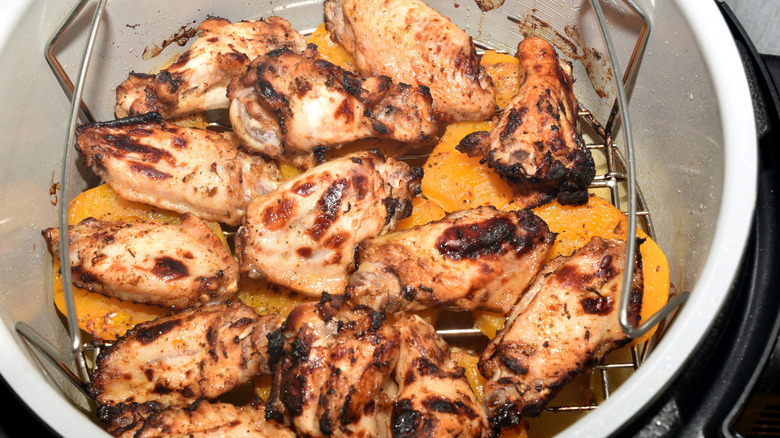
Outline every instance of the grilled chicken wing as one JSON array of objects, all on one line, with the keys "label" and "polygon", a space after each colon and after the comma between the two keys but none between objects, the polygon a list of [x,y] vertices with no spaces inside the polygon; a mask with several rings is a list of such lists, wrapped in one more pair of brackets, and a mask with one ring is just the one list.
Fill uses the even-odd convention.
[{"label": "grilled chicken wing", "polygon": [[253,197],[266,193],[276,188],[281,178],[277,165],[240,152],[222,135],[206,130],[180,127],[165,123],[156,112],[109,122],[92,124],[79,127],[76,148],[87,160],[87,165],[123,198],[183,213],[190,212],[204,219],[217,221],[230,225],[237,225]]},{"label": "grilled chicken wing", "polygon": [[570,72],[564,70],[552,45],[540,38],[526,38],[518,46],[517,56],[525,73],[525,79],[518,93],[507,106],[490,132],[477,132],[465,137],[458,146],[458,150],[473,156],[485,157],[489,165],[502,175],[531,184],[540,184],[548,191],[551,184],[557,189],[559,201],[564,204],[577,204],[587,202],[587,188],[595,175],[595,168],[592,156],[586,148],[576,127],[578,104],[573,93]]},{"label": "grilled chicken wing", "polygon": [[354,302],[389,311],[414,311],[437,307],[466,310],[483,309],[507,313],[537,274],[555,239],[544,222],[529,210],[502,212],[492,207],[485,206],[453,213],[438,221],[429,224],[367,240],[358,245],[355,257],[358,267],[350,279],[348,293]]},{"label": "grilled chicken wing", "polygon": [[399,386],[399,393],[393,405],[392,430],[394,437],[485,437],[492,436],[484,410],[476,398],[465,375],[465,369],[451,359],[449,347],[443,339],[436,333],[434,328],[416,315],[402,314],[393,326],[399,331],[401,342],[398,363],[395,370],[395,378]]},{"label": "grilled chicken wing", "polygon": [[354,250],[358,242],[393,229],[398,221],[411,213],[411,197],[419,192],[420,172],[397,160],[384,158],[378,150],[354,154],[320,165],[283,184],[274,192],[254,199],[248,209],[246,217],[236,236],[236,250],[241,272],[253,277],[262,277],[310,296],[319,296],[323,291],[342,295],[354,266]]},{"label": "grilled chicken wing", "polygon": [[306,46],[305,39],[291,27],[289,22],[279,17],[270,17],[266,20],[246,21],[233,23],[222,18],[210,17],[198,26],[199,37],[186,52],[179,57],[170,67],[155,75],[131,73],[128,79],[117,87],[115,113],[119,118],[151,112],[159,112],[165,117],[176,117],[214,109],[228,108],[229,102],[226,96],[226,88],[231,79],[243,73],[251,60],[262,54],[275,49],[286,48],[303,52]]},{"label": "grilled chicken wing", "polygon": [[315,57],[316,48],[312,46],[304,55],[285,49],[270,52],[252,61],[246,75],[235,79],[228,88],[228,95],[231,99],[231,123],[249,148],[273,158],[311,154],[315,147],[336,147],[342,144],[364,138],[373,137],[408,142],[421,142],[435,135],[437,127],[432,115],[431,97],[427,88],[394,83],[386,76],[363,78],[329,62]]},{"label": "grilled chicken wing", "polygon": [[247,406],[237,406],[227,403],[212,403],[200,398],[191,405],[183,407],[169,407],[153,415],[142,423],[123,428],[109,428],[116,436],[130,438],[147,438],[180,437],[201,438],[214,437],[294,438],[296,435],[289,429],[276,423],[265,420],[265,409],[263,403],[259,400]]},{"label": "grilled chicken wing", "polygon": [[434,114],[439,121],[486,120],[493,116],[497,109],[492,81],[479,62],[472,39],[448,19],[419,0],[327,0],[324,4],[327,28],[354,56],[358,69],[365,75],[385,75],[398,82],[429,87],[433,98]]},{"label": "grilled chicken wing", "polygon": [[[227,248],[202,220],[187,213],[180,224],[166,224],[158,222],[128,223],[110,222],[88,218],[68,230],[70,264],[73,283],[78,287],[121,299],[176,308],[186,308],[194,305],[225,301],[238,290],[238,265]],[[60,238],[60,229],[50,228],[42,232],[52,253],[59,258]]]},{"label": "grilled chicken wing", "polygon": [[199,398],[212,399],[248,382],[251,377],[270,373],[267,335],[280,328],[285,318],[278,315],[259,316],[249,307],[238,300],[225,303],[196,308],[138,325],[112,345],[103,350],[98,357],[89,391],[100,405],[113,406],[150,403],[163,406],[186,405]]},{"label": "grilled chicken wing", "polygon": [[[588,244],[571,255],[558,257],[543,268],[537,279],[515,308],[506,323],[505,327],[483,352],[479,364],[480,373],[488,380],[484,387],[484,402],[490,416],[491,426],[502,427],[517,424],[522,416],[537,416],[549,399],[585,368],[598,362],[605,353],[626,344],[629,340],[620,327],[618,318],[626,245],[622,240],[604,240],[595,236]],[[639,323],[643,284],[640,255],[637,250],[636,268],[632,283],[629,311],[631,323],[635,326]]]},{"label": "grilled chicken wing", "polygon": [[274,377],[267,407],[267,418],[293,425],[301,436],[317,437],[324,436],[378,436],[381,425],[375,420],[378,398],[397,360],[399,339],[397,331],[386,322],[383,314],[363,307],[352,308],[339,297],[332,298],[325,294],[319,303],[304,303],[291,312],[282,330],[271,338],[277,360],[274,366]]}]

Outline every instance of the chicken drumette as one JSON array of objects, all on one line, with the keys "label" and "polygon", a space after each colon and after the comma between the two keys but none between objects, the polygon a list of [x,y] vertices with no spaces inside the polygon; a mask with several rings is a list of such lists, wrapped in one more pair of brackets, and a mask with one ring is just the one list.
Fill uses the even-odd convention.
[{"label": "chicken drumette", "polygon": [[385,75],[398,82],[429,87],[433,98],[434,114],[439,121],[485,120],[494,115],[497,109],[492,81],[480,63],[471,37],[438,12],[419,0],[327,0],[324,5],[327,26],[334,36],[354,56],[357,67],[363,75]]},{"label": "chicken drumette", "polygon": [[279,17],[270,17],[266,20],[244,21],[233,23],[222,18],[210,17],[198,26],[200,36],[185,53],[180,56],[173,64],[156,75],[131,73],[128,79],[117,87],[115,113],[118,118],[156,111],[166,117],[176,117],[209,110],[226,108],[230,105],[226,95],[226,87],[233,78],[243,73],[251,60],[262,54],[275,49],[287,48],[301,52],[306,48],[305,38],[292,28],[289,22]]},{"label": "chicken drumette", "polygon": [[518,46],[517,56],[525,78],[518,93],[503,111],[494,127],[488,132],[482,131],[471,134],[464,138],[458,146],[458,150],[472,156],[484,157],[489,165],[506,177],[536,186],[543,192],[556,194],[561,204],[579,204],[587,201],[587,189],[595,174],[594,162],[577,129],[578,105],[572,89],[572,82],[568,65],[562,66],[553,46],[539,38],[526,38]]}]

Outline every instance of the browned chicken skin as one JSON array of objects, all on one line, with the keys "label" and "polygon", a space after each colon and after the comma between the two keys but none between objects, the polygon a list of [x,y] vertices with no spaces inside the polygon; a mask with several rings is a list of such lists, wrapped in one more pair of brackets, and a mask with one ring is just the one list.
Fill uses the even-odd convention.
[{"label": "browned chicken skin", "polygon": [[287,48],[301,52],[306,48],[305,38],[291,28],[290,22],[278,17],[270,17],[265,20],[231,22],[222,18],[210,17],[198,26],[199,37],[186,52],[179,57],[170,67],[155,75],[131,73],[128,79],[117,87],[115,113],[118,118],[150,112],[158,112],[167,118],[176,117],[209,110],[226,108],[230,105],[226,95],[226,88],[231,79],[243,73],[251,60],[262,54],[275,49]]},{"label": "browned chicken skin", "polygon": [[126,429],[123,433],[114,436],[130,438],[156,438],[179,437],[200,438],[215,437],[292,438],[296,436],[291,430],[277,423],[265,420],[265,409],[263,403],[259,400],[247,406],[237,406],[227,403],[212,403],[200,398],[191,405],[183,407],[169,407],[153,415],[135,428]]},{"label": "browned chicken skin", "polygon": [[411,213],[411,199],[419,190],[420,173],[403,162],[384,158],[378,150],[354,154],[320,165],[283,184],[274,192],[254,199],[249,207],[243,224],[236,236],[236,249],[241,273],[254,277],[260,277],[311,296],[318,296],[323,292],[342,294],[348,282],[348,275],[354,268],[354,248],[361,241],[394,229],[397,222]]},{"label": "browned chicken skin", "polygon": [[316,48],[312,46],[304,55],[285,49],[275,50],[253,60],[245,75],[235,79],[228,88],[228,95],[231,99],[231,122],[239,136],[249,148],[272,158],[291,158],[310,155],[315,148],[334,148],[348,142],[371,137],[415,143],[425,141],[436,134],[436,123],[432,115],[431,97],[427,88],[394,83],[386,76],[363,78],[329,62],[315,57]]},{"label": "browned chicken skin", "polygon": [[[557,257],[542,269],[537,279],[514,309],[503,329],[482,354],[479,364],[480,373],[488,380],[484,387],[484,402],[494,428],[517,424],[522,416],[538,416],[549,399],[584,369],[596,363],[608,352],[626,344],[629,340],[620,327],[618,318],[625,256],[625,242],[594,237],[587,245],[568,256]],[[629,308],[629,317],[633,327],[639,323],[643,283],[640,256],[638,250]]]},{"label": "browned chicken skin", "polygon": [[473,392],[465,375],[465,369],[451,359],[449,345],[436,333],[434,328],[417,315],[401,314],[393,326],[399,331],[401,342],[399,357],[394,374],[399,386],[399,392],[394,404],[392,419],[392,429],[393,437],[487,437],[492,435],[485,412]]},{"label": "browned chicken skin", "polygon": [[199,398],[212,399],[248,382],[253,376],[270,374],[267,335],[280,328],[285,318],[279,315],[258,316],[252,309],[238,300],[225,303],[196,308],[135,326],[114,344],[101,351],[96,361],[94,374],[89,391],[98,403],[104,406],[101,412],[105,418],[119,415],[124,405],[151,404],[164,407],[186,405]]},{"label": "browned chicken skin", "polygon": [[419,0],[327,0],[324,4],[327,27],[336,39],[354,56],[357,67],[362,74],[374,76],[381,75],[389,76],[393,81],[415,85],[424,85],[430,88],[436,118],[441,121],[486,120],[493,116],[497,109],[492,81],[480,64],[471,37],[438,12]]},{"label": "browned chicken skin", "polygon": [[274,377],[267,407],[267,418],[292,425],[300,436],[316,437],[327,436],[377,436],[380,424],[373,421],[379,395],[397,360],[399,339],[397,331],[386,322],[383,314],[363,307],[352,307],[338,297],[332,298],[326,293],[320,302],[302,304],[291,312],[281,331],[271,337],[274,354],[279,356],[274,366]]},{"label": "browned chicken skin", "polygon": [[543,221],[529,210],[504,212],[485,206],[453,213],[436,222],[367,240],[358,245],[356,253],[357,271],[351,276],[348,293],[353,301],[390,312],[415,311],[438,307],[460,310],[484,309],[507,314],[536,275],[553,244],[555,236]]},{"label": "browned chicken skin", "polygon": [[[238,288],[238,265],[227,248],[204,222],[193,215],[186,214],[180,224],[167,224],[159,222],[128,223],[120,222],[110,222],[89,218],[70,228],[68,235],[70,251],[69,256],[73,282],[76,286],[120,299],[181,309],[196,305],[224,301],[234,295]],[[59,258],[60,240],[60,231],[55,227],[42,232],[52,253]]]},{"label": "browned chicken skin", "polygon": [[76,148],[87,160],[87,165],[124,199],[139,202],[182,213],[190,212],[206,220],[218,221],[230,225],[237,225],[243,216],[252,198],[275,189],[281,178],[278,166],[260,158],[242,153],[220,134],[208,130],[179,127],[165,122],[154,112],[145,115],[79,127]]},{"label": "browned chicken skin", "polygon": [[595,174],[595,167],[591,154],[586,148],[576,127],[578,104],[573,93],[570,72],[564,70],[552,45],[540,38],[526,38],[518,46],[517,56],[526,75],[519,92],[506,107],[490,132],[477,132],[464,137],[457,149],[471,156],[485,157],[489,165],[502,175],[531,184],[539,184],[546,192],[553,186],[560,202],[564,204],[579,204],[587,201],[587,189]]}]

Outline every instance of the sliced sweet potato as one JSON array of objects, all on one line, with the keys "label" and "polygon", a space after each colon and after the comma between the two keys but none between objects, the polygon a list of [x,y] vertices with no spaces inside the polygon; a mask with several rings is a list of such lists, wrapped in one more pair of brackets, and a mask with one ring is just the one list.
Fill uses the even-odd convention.
[{"label": "sliced sweet potato", "polygon": [[352,55],[339,43],[333,40],[330,33],[326,28],[324,23],[319,25],[311,35],[306,39],[308,43],[316,44],[319,57],[350,71],[356,71],[354,59]]},{"label": "sliced sweet potato", "polygon": [[459,142],[471,132],[489,130],[493,122],[459,122],[448,126],[445,133],[424,164],[424,176],[422,182],[422,193],[424,197],[440,205],[444,211],[449,212],[485,205],[492,205],[498,208],[505,208],[513,199],[512,187],[495,172],[477,158],[469,157],[455,149]]},{"label": "sliced sweet potato", "polygon": [[412,199],[412,205],[413,207],[412,214],[408,217],[399,221],[395,230],[403,230],[412,228],[416,226],[423,225],[443,218],[446,214],[438,204],[427,199],[418,196]]},{"label": "sliced sweet potato", "polygon": [[496,102],[499,108],[505,108],[512,98],[518,93],[520,86],[520,70],[519,61],[516,57],[506,54],[501,54],[489,49],[481,57],[480,62],[492,80],[496,94]]}]

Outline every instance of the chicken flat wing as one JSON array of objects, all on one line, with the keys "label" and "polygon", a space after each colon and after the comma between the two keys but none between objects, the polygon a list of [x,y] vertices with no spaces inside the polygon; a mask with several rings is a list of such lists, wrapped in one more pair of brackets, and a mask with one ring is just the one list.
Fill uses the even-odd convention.
[{"label": "chicken flat wing", "polygon": [[525,73],[525,79],[518,93],[507,106],[490,132],[477,132],[465,137],[458,146],[459,150],[471,156],[485,157],[489,165],[502,175],[528,183],[541,185],[547,192],[553,184],[561,204],[578,204],[587,202],[587,189],[595,174],[594,162],[577,129],[578,104],[573,93],[570,72],[564,70],[552,45],[540,38],[526,38],[518,46],[517,56]]},{"label": "chicken flat wing", "polygon": [[467,120],[485,120],[495,115],[497,108],[492,81],[480,64],[471,37],[438,12],[419,0],[327,0],[324,4],[327,27],[335,38],[351,52],[361,73],[368,76],[385,75],[398,82],[429,87],[433,100],[434,114],[438,120],[447,122]]},{"label": "chicken flat wing", "polygon": [[410,229],[369,239],[359,244],[356,252],[357,270],[351,277],[348,292],[352,301],[392,312],[421,310],[437,307],[465,310],[484,309],[507,314],[536,275],[554,242],[555,236],[543,221],[529,210],[503,212],[491,207],[485,206],[453,213],[438,221]]},{"label": "chicken flat wing", "polygon": [[354,268],[354,250],[358,242],[394,229],[397,222],[411,213],[411,197],[419,192],[420,172],[397,160],[384,158],[378,150],[354,154],[320,165],[283,184],[274,192],[254,199],[248,209],[246,217],[236,236],[236,250],[241,272],[255,278],[262,278],[311,296],[319,296],[323,291],[335,294],[343,294],[350,273]]},{"label": "chicken flat wing", "polygon": [[[549,399],[584,369],[598,362],[604,354],[629,342],[619,324],[618,316],[620,305],[626,245],[622,240],[605,240],[595,236],[588,244],[571,255],[558,257],[543,268],[537,279],[515,308],[506,323],[505,327],[483,352],[479,364],[480,373],[488,380],[484,387],[484,402],[494,428],[517,424],[522,416],[538,416]],[[629,317],[633,327],[639,323],[643,284],[640,256],[638,250],[629,307]]]},{"label": "chicken flat wing", "polygon": [[[111,297],[142,303],[153,304],[179,309],[196,305],[225,301],[235,294],[238,288],[238,265],[229,250],[203,221],[187,213],[180,224],[167,224],[159,222],[126,223],[122,222],[110,222],[89,218],[70,228],[68,232],[70,262],[73,282],[76,286]],[[60,229],[50,228],[42,232],[52,254],[59,258],[60,238]]]},{"label": "chicken flat wing", "polygon": [[395,370],[395,379],[399,386],[399,393],[393,405],[392,426],[393,437],[486,437],[493,436],[485,412],[474,394],[466,377],[464,368],[459,366],[450,356],[450,349],[444,340],[436,333],[434,328],[417,315],[402,314],[393,326],[399,331],[401,342],[398,363]]},{"label": "chicken flat wing", "polygon": [[263,403],[259,401],[246,406],[237,406],[227,403],[212,403],[200,398],[191,405],[183,407],[169,407],[154,414],[136,427],[115,430],[122,433],[114,436],[130,438],[147,438],[182,437],[199,438],[215,437],[291,438],[296,436],[291,430],[279,424],[265,420],[265,409]]},{"label": "chicken flat wing", "polygon": [[145,115],[79,127],[76,148],[87,160],[87,165],[124,199],[148,204],[182,213],[190,212],[204,219],[217,221],[230,225],[238,224],[252,198],[275,189],[281,178],[278,166],[260,158],[242,153],[220,134],[208,130],[180,127],[166,123],[154,112]]},{"label": "chicken flat wing", "polygon": [[246,75],[235,79],[228,88],[228,95],[231,99],[231,123],[249,148],[273,158],[287,156],[310,155],[315,147],[333,148],[348,142],[370,137],[416,143],[427,140],[435,135],[437,126],[432,114],[431,97],[427,88],[394,83],[386,76],[363,78],[329,62],[315,57],[316,50],[313,46],[303,55],[287,49],[272,51],[252,61]]},{"label": "chicken flat wing", "polygon": [[293,425],[299,435],[312,437],[333,436],[377,436],[380,424],[366,424],[372,421],[377,409],[377,399],[396,363],[398,355],[398,333],[385,319],[383,314],[363,307],[351,307],[338,297],[332,298],[326,294],[319,303],[304,303],[291,312],[278,336],[271,336],[279,357],[274,366],[274,377],[267,407],[267,418]]},{"label": "chicken flat wing", "polygon": [[279,17],[270,17],[266,20],[244,21],[233,23],[222,18],[210,17],[198,26],[199,37],[186,52],[179,57],[173,64],[156,75],[131,73],[128,79],[117,87],[115,113],[118,118],[150,112],[159,112],[166,118],[177,117],[208,110],[228,108],[229,102],[226,96],[226,88],[231,79],[243,73],[251,60],[262,54],[275,49],[286,48],[303,52],[306,46],[305,39],[291,27],[289,22]]},{"label": "chicken flat wing", "polygon": [[[182,406],[201,398],[212,399],[248,382],[253,376],[270,374],[267,335],[279,329],[285,319],[278,315],[259,316],[249,307],[238,300],[225,303],[200,307],[138,325],[112,345],[103,350],[96,360],[94,373],[89,391],[100,405],[121,409],[122,405],[147,404],[166,406]],[[111,416],[112,409],[104,409],[105,416]]]}]

